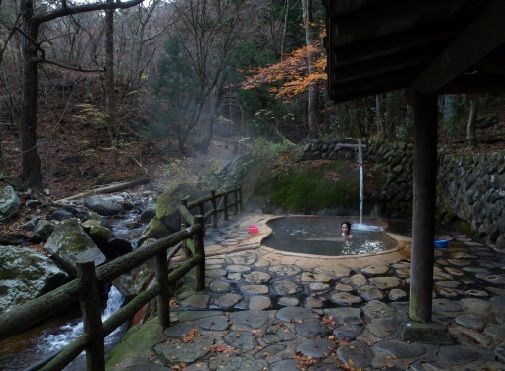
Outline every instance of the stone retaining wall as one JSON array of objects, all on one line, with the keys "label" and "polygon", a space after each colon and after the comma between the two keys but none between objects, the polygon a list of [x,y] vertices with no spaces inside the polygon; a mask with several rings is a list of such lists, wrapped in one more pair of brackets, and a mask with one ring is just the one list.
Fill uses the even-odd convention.
[{"label": "stone retaining wall", "polygon": [[[496,244],[497,248],[505,250],[505,151],[484,154],[463,156],[446,153],[442,148],[439,155],[439,172],[437,180],[438,212],[444,222],[463,221],[472,231],[481,237],[486,237],[488,242]],[[378,201],[380,215],[397,216],[411,216],[412,205],[413,148],[411,144],[385,142],[387,141],[366,141],[364,155],[366,171],[373,173],[374,192]],[[302,160],[335,159],[357,160],[357,149],[339,145],[351,143],[357,144],[355,140],[309,141],[303,148]]]}]

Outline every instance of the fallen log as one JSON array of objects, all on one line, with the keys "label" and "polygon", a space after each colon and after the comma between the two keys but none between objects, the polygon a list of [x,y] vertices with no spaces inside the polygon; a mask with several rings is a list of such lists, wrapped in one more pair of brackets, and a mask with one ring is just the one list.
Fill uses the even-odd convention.
[{"label": "fallen log", "polygon": [[114,192],[122,190],[133,187],[139,185],[149,183],[151,179],[143,177],[135,180],[118,183],[111,184],[106,186],[90,190],[71,196],[57,200],[55,203],[60,203],[72,200],[86,197],[99,194]]}]

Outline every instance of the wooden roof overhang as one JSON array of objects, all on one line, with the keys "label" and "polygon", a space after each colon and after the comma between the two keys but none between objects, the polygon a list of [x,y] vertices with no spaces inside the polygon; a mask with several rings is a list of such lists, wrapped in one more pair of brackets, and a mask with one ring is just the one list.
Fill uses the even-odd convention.
[{"label": "wooden roof overhang", "polygon": [[463,93],[505,92],[505,1],[499,0],[323,0],[326,10],[326,36],[328,84],[329,96],[336,103],[404,88],[413,88],[422,93],[452,94]]}]

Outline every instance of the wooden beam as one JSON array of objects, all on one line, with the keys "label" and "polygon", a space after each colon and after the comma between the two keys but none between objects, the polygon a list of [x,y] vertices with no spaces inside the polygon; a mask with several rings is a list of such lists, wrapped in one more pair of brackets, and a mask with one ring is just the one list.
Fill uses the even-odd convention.
[{"label": "wooden beam", "polygon": [[346,102],[360,98],[365,97],[374,96],[374,95],[402,89],[409,85],[409,80],[402,81],[398,81],[372,87],[365,90],[361,90],[352,92],[348,92],[344,94],[338,94],[336,91],[330,92],[330,99],[335,103],[341,103]]},{"label": "wooden beam", "polygon": [[405,52],[432,44],[445,44],[445,46],[459,34],[460,29],[458,26],[456,29],[447,27],[447,24],[432,24],[428,27],[417,27],[408,31],[389,35],[373,39],[360,41],[349,44],[342,44],[339,39],[332,39],[333,44],[329,44],[330,48],[330,53],[336,62],[355,61],[360,61],[397,53],[401,52]]},{"label": "wooden beam", "polygon": [[505,42],[505,2],[502,0],[490,0],[486,2],[486,7],[450,46],[437,58],[433,62],[413,83],[413,88],[422,93],[431,93],[436,92],[452,80],[467,70],[472,65],[476,63]]},{"label": "wooden beam", "polygon": [[339,84],[368,77],[382,74],[414,66],[426,66],[436,55],[436,50],[432,47],[427,47],[418,49],[409,53],[401,53],[358,63],[334,64],[333,69],[328,71],[332,76],[332,84]]},{"label": "wooden beam", "polygon": [[421,1],[417,0],[390,0],[365,6],[358,11],[348,14],[343,15],[329,14],[330,22],[335,22],[339,38],[348,36],[356,40],[362,35],[366,35],[372,33],[375,35],[384,35],[408,29],[424,18],[435,19],[440,19],[449,18],[470,0],[463,1],[461,0],[425,0]]},{"label": "wooden beam", "polygon": [[330,91],[336,95],[343,95],[358,92],[365,92],[380,86],[386,86],[390,85],[397,86],[398,82],[406,83],[407,84],[396,88],[408,87],[423,67],[415,67],[408,67],[394,71],[358,79],[340,84],[333,83],[331,76],[329,77]]},{"label": "wooden beam", "polygon": [[414,91],[410,97],[414,112],[414,174],[412,236],[411,275],[409,309],[410,318],[415,321],[422,322],[427,322],[431,321],[432,304],[435,214],[436,198],[437,150],[437,94],[424,94]]},{"label": "wooden beam", "polygon": [[477,73],[475,74],[463,75],[458,77],[445,86],[440,91],[441,94],[472,94],[495,93],[499,94],[501,93],[505,93],[505,74],[492,73],[488,74]]}]

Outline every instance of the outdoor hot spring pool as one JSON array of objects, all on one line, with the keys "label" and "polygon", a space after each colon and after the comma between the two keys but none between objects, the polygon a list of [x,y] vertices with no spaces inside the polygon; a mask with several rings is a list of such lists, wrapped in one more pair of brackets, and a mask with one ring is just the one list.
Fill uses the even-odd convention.
[{"label": "outdoor hot spring pool", "polygon": [[[395,248],[398,242],[386,234],[379,223],[367,222],[365,228],[359,228],[352,219],[345,219],[337,217],[297,216],[289,216],[269,220],[267,224],[273,232],[261,241],[264,246],[287,252],[331,256],[342,256],[377,253]],[[341,224],[345,221],[349,221],[353,224],[352,233],[352,238],[341,237]]]}]

